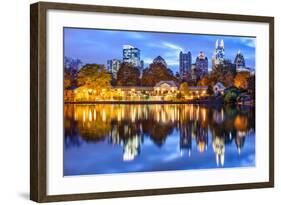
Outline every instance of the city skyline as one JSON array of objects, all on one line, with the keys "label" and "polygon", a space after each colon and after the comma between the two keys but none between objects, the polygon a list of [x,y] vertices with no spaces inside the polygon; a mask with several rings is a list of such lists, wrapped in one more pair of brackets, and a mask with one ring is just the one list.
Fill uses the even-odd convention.
[{"label": "city skyline", "polygon": [[180,170],[217,169],[235,167],[254,167],[256,163],[255,105],[256,93],[255,60],[255,38],[243,37],[166,33],[121,31],[86,29],[77,29],[65,28],[64,33],[64,133],[64,176],[98,174],[105,174]]},{"label": "city skyline", "polygon": [[105,30],[90,29],[68,28],[64,28],[64,55],[73,58],[79,58],[84,64],[91,63],[95,63],[107,65],[107,61],[111,59],[118,59],[122,60],[123,45],[132,45],[140,50],[140,59],[144,61],[144,67],[146,67],[158,56],[162,56],[174,73],[179,72],[179,54],[181,51],[185,53],[190,51],[192,55],[192,63],[195,63],[196,59],[200,52],[204,52],[209,61],[208,68],[210,70],[212,66],[211,60],[213,56],[215,48],[215,44],[217,40],[223,40],[225,45],[225,59],[229,59],[233,62],[238,51],[239,51],[244,55],[247,67],[255,70],[255,37],[249,37],[226,36],[218,35],[189,34],[169,33],[146,32],[140,31],[127,31]]}]

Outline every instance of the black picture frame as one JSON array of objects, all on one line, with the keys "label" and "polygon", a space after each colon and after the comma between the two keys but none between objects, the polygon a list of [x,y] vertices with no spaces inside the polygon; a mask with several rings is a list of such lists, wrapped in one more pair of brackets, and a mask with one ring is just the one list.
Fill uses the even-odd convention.
[{"label": "black picture frame", "polygon": [[[139,196],[201,192],[259,188],[274,187],[274,17],[257,16],[226,14],[210,13],[179,11],[151,9],[117,7],[60,3],[38,2],[30,6],[30,163],[30,199],[37,202],[48,202],[74,200],[97,199],[106,198]],[[46,35],[47,31],[46,20],[46,14],[49,9],[72,11],[97,12],[109,13],[130,14],[157,16],[206,19],[237,21],[260,22],[269,24],[269,83],[269,136],[269,179],[267,182],[247,183],[221,185],[186,187],[152,189],[108,192],[96,193],[89,193],[62,195],[47,195],[47,158],[46,160],[47,144],[47,128],[46,124],[47,108],[46,51]]]}]

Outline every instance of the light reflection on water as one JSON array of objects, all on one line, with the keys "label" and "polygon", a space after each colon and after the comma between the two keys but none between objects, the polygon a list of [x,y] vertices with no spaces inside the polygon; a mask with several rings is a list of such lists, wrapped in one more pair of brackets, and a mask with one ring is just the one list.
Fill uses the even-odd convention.
[{"label": "light reflection on water", "polygon": [[65,104],[64,111],[65,138],[64,143],[64,175],[102,174],[109,173],[120,173],[144,171],[154,171],[200,169],[228,167],[244,167],[255,166],[255,108],[242,106],[210,107],[199,105],[170,104],[160,105],[131,105],[125,104],[117,105],[103,104],[89,105],[75,105]]}]

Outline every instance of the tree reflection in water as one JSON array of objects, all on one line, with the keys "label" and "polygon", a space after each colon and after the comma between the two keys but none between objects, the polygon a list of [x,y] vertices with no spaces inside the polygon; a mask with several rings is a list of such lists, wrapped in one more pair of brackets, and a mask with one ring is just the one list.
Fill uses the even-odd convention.
[{"label": "tree reflection in water", "polygon": [[178,133],[180,154],[187,152],[190,157],[192,150],[202,154],[207,150],[211,148],[215,157],[217,166],[224,166],[225,154],[228,151],[226,145],[235,143],[238,155],[242,152],[247,136],[254,136],[255,130],[255,111],[254,107],[238,106],[211,107],[200,105],[168,104],[155,105],[149,104],[143,105],[111,104],[79,105],[65,104],[64,109],[65,143],[65,152],[73,146],[80,146],[84,143],[99,143],[101,142],[113,145],[112,150],[115,146],[122,147],[123,153],[121,153],[123,161],[131,161],[141,154],[142,146],[144,146],[144,141],[150,139],[156,147],[160,149],[174,132]]}]

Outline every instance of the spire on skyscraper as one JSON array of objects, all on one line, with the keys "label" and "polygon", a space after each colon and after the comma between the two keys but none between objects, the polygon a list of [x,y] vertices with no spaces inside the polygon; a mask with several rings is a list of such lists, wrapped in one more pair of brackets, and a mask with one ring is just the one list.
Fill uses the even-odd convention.
[{"label": "spire on skyscraper", "polygon": [[220,45],[221,48],[224,48],[224,42],[225,41],[221,40]]}]

